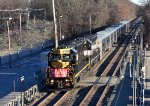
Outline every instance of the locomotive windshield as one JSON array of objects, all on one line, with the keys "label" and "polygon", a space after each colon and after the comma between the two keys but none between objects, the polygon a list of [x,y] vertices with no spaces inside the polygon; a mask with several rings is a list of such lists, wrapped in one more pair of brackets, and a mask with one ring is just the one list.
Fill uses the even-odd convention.
[{"label": "locomotive windshield", "polygon": [[61,59],[61,55],[59,54],[50,54],[50,60],[60,60]]},{"label": "locomotive windshield", "polygon": [[58,54],[50,54],[49,59],[50,60],[60,60],[69,61],[70,59],[70,54],[62,54],[64,55]]},{"label": "locomotive windshield", "polygon": [[69,60],[70,58],[70,54],[63,54],[62,56],[62,60]]}]

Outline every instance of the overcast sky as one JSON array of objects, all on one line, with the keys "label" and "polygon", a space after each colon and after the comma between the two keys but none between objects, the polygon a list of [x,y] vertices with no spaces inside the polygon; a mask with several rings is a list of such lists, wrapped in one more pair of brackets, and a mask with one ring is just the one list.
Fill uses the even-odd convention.
[{"label": "overcast sky", "polygon": [[148,1],[146,0],[129,0],[137,4],[141,4],[143,2]]}]

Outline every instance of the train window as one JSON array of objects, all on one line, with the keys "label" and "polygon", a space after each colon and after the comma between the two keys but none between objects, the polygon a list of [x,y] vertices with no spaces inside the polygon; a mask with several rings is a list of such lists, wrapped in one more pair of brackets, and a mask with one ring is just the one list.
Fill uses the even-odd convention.
[{"label": "train window", "polygon": [[53,54],[51,57],[52,60],[60,60],[61,59],[61,55],[59,54]]},{"label": "train window", "polygon": [[68,54],[63,54],[62,58],[63,60],[67,60],[70,59],[70,55]]}]

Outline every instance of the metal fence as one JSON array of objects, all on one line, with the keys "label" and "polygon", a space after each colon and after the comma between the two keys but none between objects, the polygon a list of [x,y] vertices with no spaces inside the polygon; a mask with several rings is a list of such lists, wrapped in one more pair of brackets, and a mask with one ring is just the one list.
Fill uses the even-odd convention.
[{"label": "metal fence", "polygon": [[0,106],[24,106],[22,105],[27,104],[31,102],[36,98],[38,97],[39,93],[38,87],[39,86],[35,85],[31,87],[27,90],[23,92],[12,92],[6,96],[4,98],[0,99]]}]

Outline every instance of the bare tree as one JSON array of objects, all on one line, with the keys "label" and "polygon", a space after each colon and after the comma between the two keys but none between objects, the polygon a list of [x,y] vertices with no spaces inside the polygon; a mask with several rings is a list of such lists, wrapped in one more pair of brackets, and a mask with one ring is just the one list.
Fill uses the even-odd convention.
[{"label": "bare tree", "polygon": [[[98,28],[107,24],[111,24],[122,20],[129,20],[135,18],[136,6],[127,0],[55,0],[56,13],[57,21],[58,26],[62,25],[60,30],[60,26],[57,31],[61,30],[62,33],[65,37],[67,37],[73,34],[75,35],[84,32],[89,31],[90,24],[89,21],[89,16],[91,16],[91,28],[93,29]],[[16,34],[15,36],[11,36],[12,38],[12,46],[22,46],[23,44],[27,44],[27,45],[32,43],[34,45],[39,44],[43,42],[49,38],[53,37],[54,33],[53,24],[52,4],[51,0],[31,0],[31,3],[28,2],[28,0],[1,0],[0,3],[0,8],[3,9],[15,9],[20,8],[24,9],[27,7],[31,9],[36,9],[45,8],[47,17],[43,20],[44,12],[45,11],[37,12],[37,13],[34,11],[30,11],[30,19],[28,23],[28,24],[31,28],[28,30],[25,29],[26,21],[22,22],[22,32],[21,36]],[[15,26],[15,32],[18,30],[19,20],[17,21],[18,17],[20,16],[13,12],[0,12],[0,17],[9,17],[9,16],[13,17],[13,21],[16,23],[11,22],[11,26]],[[48,28],[47,32],[43,30],[42,25],[43,27],[43,23],[46,23],[46,28]],[[26,14],[22,14],[22,17],[26,20]],[[0,42],[1,40],[2,42],[5,37],[4,36],[0,38]],[[5,41],[3,45],[7,44],[7,40],[4,40]],[[4,20],[0,22],[4,24],[5,26],[5,24]],[[60,20],[60,16],[62,16],[61,18]],[[36,39],[33,38],[38,38]]]},{"label": "bare tree", "polygon": [[145,6],[140,7],[138,11],[137,10],[138,15],[144,16],[143,17],[144,21],[143,25],[144,23],[145,28],[144,41],[146,43],[150,43],[150,2],[147,2],[145,5]]}]

